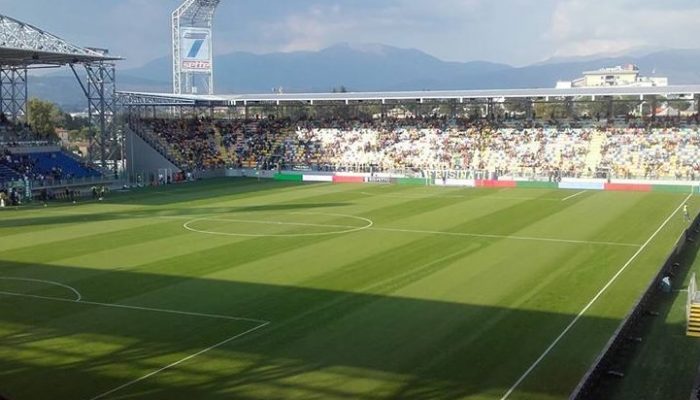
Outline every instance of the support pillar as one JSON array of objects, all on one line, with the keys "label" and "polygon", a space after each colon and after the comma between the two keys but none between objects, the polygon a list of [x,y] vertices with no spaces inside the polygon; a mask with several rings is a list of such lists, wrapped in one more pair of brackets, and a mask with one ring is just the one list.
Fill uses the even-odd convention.
[{"label": "support pillar", "polygon": [[0,112],[4,113],[7,119],[15,123],[23,119],[26,119],[27,113],[28,90],[27,85],[27,68],[1,67],[0,70]]},{"label": "support pillar", "polygon": [[116,177],[118,173],[117,157],[121,157],[121,148],[116,137],[113,120],[116,115],[116,72],[114,63],[98,62],[84,65],[87,77],[82,80],[72,64],[71,68],[83,91],[88,101],[88,122],[97,127],[96,140],[90,139],[88,159],[94,163],[99,158],[100,165],[105,172],[109,168],[108,161],[112,163],[113,171]]},{"label": "support pillar", "polygon": [[568,96],[565,100],[566,117],[569,119],[573,119],[574,115],[574,105],[573,98],[569,97]]},{"label": "support pillar", "polygon": [[534,117],[534,110],[532,98],[526,98],[525,101],[525,108],[526,118],[528,121],[532,121]]}]

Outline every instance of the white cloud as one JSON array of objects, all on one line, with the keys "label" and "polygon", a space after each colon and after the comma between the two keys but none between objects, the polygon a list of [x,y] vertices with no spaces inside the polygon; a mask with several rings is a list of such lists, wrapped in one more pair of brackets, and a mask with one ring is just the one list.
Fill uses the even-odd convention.
[{"label": "white cloud", "polygon": [[638,47],[671,47],[682,48],[697,47],[697,38],[700,32],[697,22],[700,17],[700,4],[687,2],[683,3],[676,1],[673,7],[658,7],[658,4],[623,0],[596,1],[592,0],[562,0],[557,5],[552,15],[551,27],[543,38],[552,43],[554,56],[582,56],[600,53],[615,53]]},{"label": "white cloud", "polygon": [[302,13],[287,16],[277,32],[283,39],[279,46],[279,50],[287,52],[306,50],[318,50],[328,45],[330,41],[336,40],[336,38],[343,36],[343,32],[351,31],[355,25],[355,21],[344,18],[341,7],[337,5],[329,7],[314,6]]},{"label": "white cloud", "polygon": [[273,21],[266,24],[261,30],[269,42],[278,42],[274,50],[283,51],[316,50],[340,42],[372,42],[402,45],[409,47],[415,46],[405,45],[418,36],[427,37],[439,33],[444,35],[446,29],[462,23],[468,23],[485,3],[486,5],[488,0],[440,0],[428,3],[411,0],[395,0],[383,3],[379,2],[369,7],[334,4],[330,5],[317,4],[301,11],[292,13],[284,17],[282,21]]},{"label": "white cloud", "polygon": [[[221,2],[215,25],[216,52],[220,54],[243,50],[261,53],[278,51],[317,50],[339,42],[364,43],[379,43],[408,48],[418,48],[445,60],[466,61],[478,59],[524,65],[552,56],[569,56],[619,52],[636,47],[696,48],[700,32],[700,2],[695,0],[339,0],[238,0]],[[0,8],[3,12],[44,28],[80,45],[109,47],[114,53],[128,57],[125,66],[136,65],[170,53],[169,14],[182,0],[0,0]]]}]

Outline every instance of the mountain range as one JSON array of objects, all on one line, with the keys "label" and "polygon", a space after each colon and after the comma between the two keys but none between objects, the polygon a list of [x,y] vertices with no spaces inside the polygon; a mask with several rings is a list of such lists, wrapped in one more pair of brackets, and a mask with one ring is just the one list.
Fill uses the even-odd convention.
[{"label": "mountain range", "polygon": [[[404,49],[378,44],[357,45],[344,43],[317,51],[261,54],[238,52],[216,56],[215,61],[215,84],[217,93],[267,93],[281,88],[285,92],[326,92],[342,86],[351,91],[379,91],[532,88],[553,87],[558,80],[574,80],[584,71],[631,63],[639,66],[643,75],[668,76],[671,84],[700,83],[700,49],[667,49],[629,52],[625,54],[593,56],[579,58],[553,59],[527,66],[518,67],[483,61],[461,62],[446,62],[417,49]],[[165,55],[139,68],[118,70],[117,81],[118,90],[170,92],[171,58]],[[30,77],[30,95],[47,99],[58,103],[67,110],[84,109],[85,100],[74,78],[65,72]]]}]

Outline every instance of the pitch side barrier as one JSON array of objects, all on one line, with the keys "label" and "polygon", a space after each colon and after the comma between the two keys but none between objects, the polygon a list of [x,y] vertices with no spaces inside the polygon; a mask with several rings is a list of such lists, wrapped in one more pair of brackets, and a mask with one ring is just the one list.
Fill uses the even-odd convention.
[{"label": "pitch side barrier", "polygon": [[664,277],[675,273],[681,253],[686,249],[689,237],[700,222],[700,215],[698,215],[691,226],[681,234],[677,242],[659,271],[651,281],[647,288],[628,315],[627,315],[570,396],[568,400],[578,400],[601,399],[601,390],[606,388],[612,379],[619,379],[624,376],[621,369],[629,358],[631,351],[639,341],[635,334],[636,330],[640,325],[646,313],[650,312],[654,303],[661,294],[660,285],[661,281]]},{"label": "pitch side barrier", "polygon": [[277,181],[300,182],[355,183],[394,184],[399,185],[486,188],[510,188],[555,189],[597,191],[661,192],[678,193],[699,193],[700,182],[692,181],[636,180],[618,180],[565,178],[558,182],[508,179],[463,179],[447,177],[442,178],[428,177],[410,177],[401,174],[387,173],[321,172],[289,171],[275,173],[273,177]]},{"label": "pitch side barrier", "polygon": [[696,377],[693,387],[693,389],[691,393],[690,400],[698,400],[699,397],[700,399],[700,369],[699,367]]}]

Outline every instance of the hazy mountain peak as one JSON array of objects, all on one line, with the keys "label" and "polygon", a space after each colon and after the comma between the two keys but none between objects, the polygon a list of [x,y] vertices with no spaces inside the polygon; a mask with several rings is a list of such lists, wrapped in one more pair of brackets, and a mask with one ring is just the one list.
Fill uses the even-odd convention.
[{"label": "hazy mountain peak", "polygon": [[346,50],[358,52],[367,53],[378,55],[385,55],[392,50],[397,50],[399,49],[390,46],[377,43],[357,43],[341,42],[343,43],[338,43],[329,47],[323,50],[339,50],[341,51]]},{"label": "hazy mountain peak", "polygon": [[639,46],[619,51],[599,53],[590,55],[580,56],[554,56],[533,65],[559,64],[566,63],[585,62],[604,59],[615,58],[622,58],[627,57],[634,58],[643,57],[651,54],[669,50],[673,50],[663,46]]},{"label": "hazy mountain peak", "polygon": [[[375,91],[539,88],[553,87],[558,80],[571,80],[580,77],[583,71],[630,63],[637,64],[643,75],[669,76],[671,84],[685,84],[700,83],[700,50],[667,50],[648,53],[650,49],[637,49],[628,55],[578,58],[568,61],[560,59],[529,66],[516,68],[506,65],[483,61],[461,62],[446,62],[419,50],[399,48],[375,43],[340,43],[322,50],[264,54],[238,52],[216,56],[216,92],[221,94],[238,93],[267,93],[272,88],[281,88],[286,92],[326,92],[342,86],[352,91]],[[118,90],[170,92],[171,56],[164,56],[140,68],[117,71]],[[33,76],[30,80],[30,95],[49,99],[62,104],[85,104],[84,96],[73,77],[65,70],[60,76]]]}]

